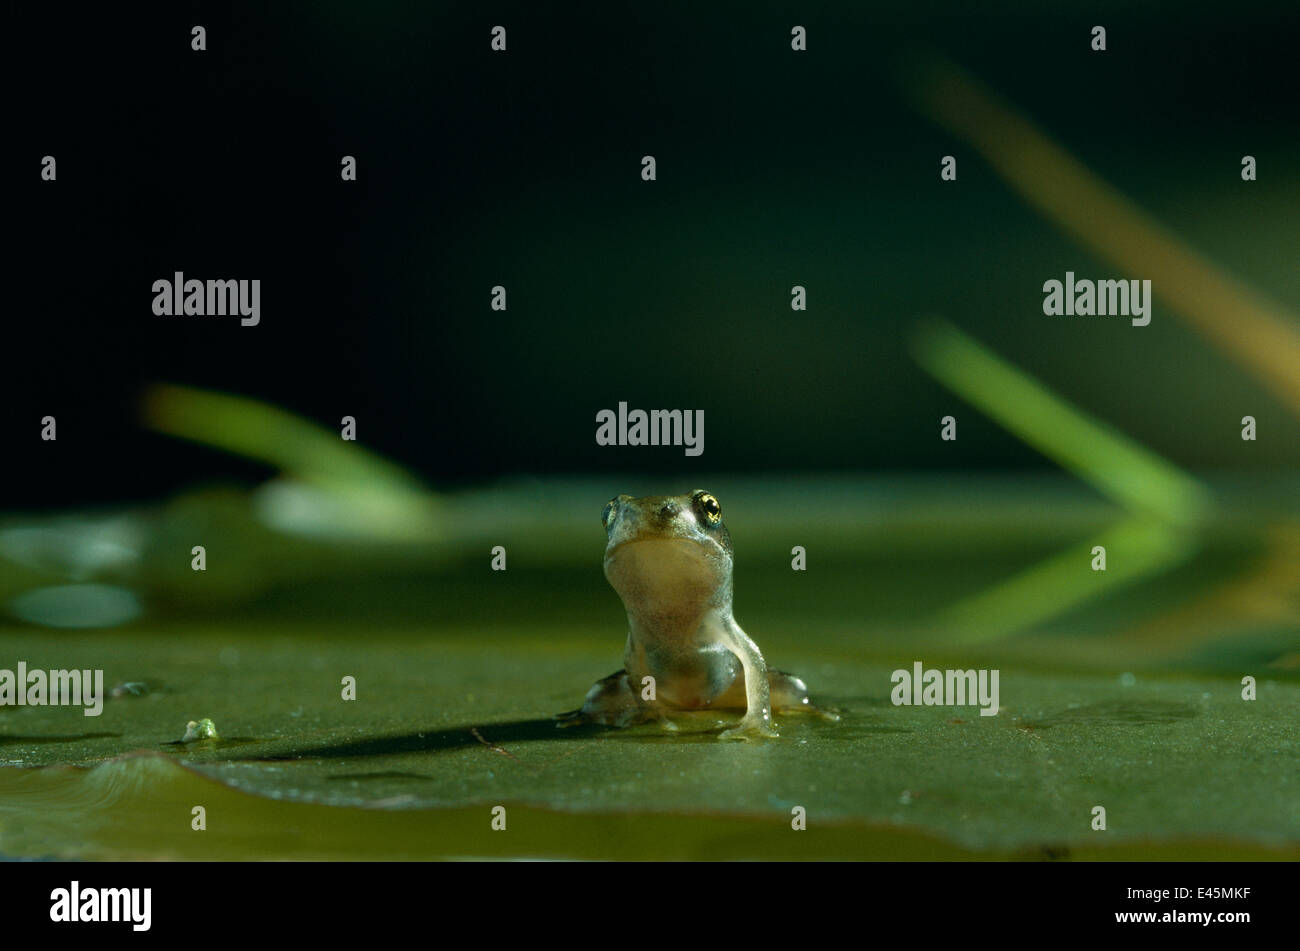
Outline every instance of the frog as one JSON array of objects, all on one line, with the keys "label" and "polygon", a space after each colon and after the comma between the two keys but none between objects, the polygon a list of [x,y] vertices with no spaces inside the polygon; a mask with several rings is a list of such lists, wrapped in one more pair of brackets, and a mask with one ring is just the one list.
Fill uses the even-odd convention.
[{"label": "frog", "polygon": [[743,709],[740,721],[719,734],[722,740],[744,740],[779,737],[773,714],[812,713],[826,720],[838,720],[837,713],[814,706],[805,682],[797,676],[769,668],[759,647],[735,620],[733,612],[733,544],[716,495],[701,488],[683,495],[634,497],[622,493],[605,504],[601,518],[607,536],[603,574],[622,600],[629,621],[623,668],[595,683],[579,709],[556,715],[557,726],[594,725],[622,728],[653,720],[670,732],[678,729],[668,714],[680,711]]}]

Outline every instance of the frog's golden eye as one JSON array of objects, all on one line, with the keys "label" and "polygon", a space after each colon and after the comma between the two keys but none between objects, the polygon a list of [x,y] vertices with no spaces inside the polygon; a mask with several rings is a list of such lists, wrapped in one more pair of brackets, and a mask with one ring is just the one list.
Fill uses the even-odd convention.
[{"label": "frog's golden eye", "polygon": [[707,520],[710,525],[717,525],[721,520],[721,506],[717,499],[712,495],[708,493],[701,493],[696,496],[696,501]]},{"label": "frog's golden eye", "polygon": [[613,519],[616,506],[616,500],[612,500],[604,506],[601,517],[603,526],[608,529]]}]

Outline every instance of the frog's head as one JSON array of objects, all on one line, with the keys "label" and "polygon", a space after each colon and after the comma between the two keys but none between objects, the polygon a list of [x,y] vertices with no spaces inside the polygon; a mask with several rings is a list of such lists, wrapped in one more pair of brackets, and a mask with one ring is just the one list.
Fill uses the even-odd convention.
[{"label": "frog's head", "polygon": [[713,604],[731,600],[732,545],[717,498],[703,489],[683,495],[634,498],[628,495],[619,495],[606,504],[602,516],[608,540],[605,556],[605,575],[630,610],[688,610],[703,603]]}]

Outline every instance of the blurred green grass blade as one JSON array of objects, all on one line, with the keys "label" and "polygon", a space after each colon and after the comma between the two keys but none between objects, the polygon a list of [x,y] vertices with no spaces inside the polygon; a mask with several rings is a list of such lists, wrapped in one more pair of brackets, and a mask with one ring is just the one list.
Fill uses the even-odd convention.
[{"label": "blurred green grass blade", "polygon": [[1056,226],[1077,239],[1083,247],[1124,270],[1130,277],[1152,280],[1152,291],[1170,305],[1171,311],[1261,381],[1285,407],[1300,416],[1300,323],[1287,307],[1231,275],[1172,233],[993,92],[946,57],[933,52],[912,54],[896,64],[901,93],[923,114],[973,146],[1005,182]]},{"label": "blurred green grass blade", "polygon": [[1210,506],[1210,495],[1196,480],[1106,424],[1093,419],[946,321],[924,322],[915,339],[914,354],[923,367],[944,384],[1026,442],[1131,511],[1148,513],[1176,524],[1193,524],[1202,518]]},{"label": "blurred green grass blade", "polygon": [[277,527],[297,533],[335,534],[396,540],[428,539],[438,524],[439,498],[401,467],[360,445],[299,416],[255,399],[182,386],[155,384],[146,391],[141,405],[145,424],[154,430],[266,463],[292,478],[270,482],[260,496],[267,520]]},{"label": "blurred green grass blade", "polygon": [[[1146,518],[1134,517],[1116,525],[1095,539],[1083,542],[1036,564],[1011,579],[991,587],[943,612],[943,623],[953,626],[948,641],[959,644],[984,642],[1015,634],[1080,606],[1091,599],[1160,572],[1191,555],[1196,548],[1185,532]],[[1098,544],[1107,551],[1107,570],[1093,572],[1091,549]]]},{"label": "blurred green grass blade", "polygon": [[144,420],[152,429],[267,463],[284,472],[324,488],[343,490],[359,487],[382,488],[397,492],[423,492],[421,484],[398,466],[354,442],[344,441],[339,435],[277,407],[258,400],[189,387],[158,384],[147,389],[143,403]]}]

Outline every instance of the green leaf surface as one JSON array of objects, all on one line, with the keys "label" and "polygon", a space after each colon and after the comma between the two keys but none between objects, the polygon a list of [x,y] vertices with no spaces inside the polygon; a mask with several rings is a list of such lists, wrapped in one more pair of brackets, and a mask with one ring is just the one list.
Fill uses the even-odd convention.
[{"label": "green leaf surface", "polygon": [[[95,718],[74,707],[0,706],[0,855],[12,857],[238,859],[552,857],[588,858],[1108,858],[1300,859],[1300,684],[1294,609],[1296,527],[1230,507],[1174,569],[1120,589],[1104,587],[1019,636],[974,638],[945,609],[1061,550],[1064,539],[1079,536],[1079,572],[1089,582],[1087,539],[1110,523],[1109,512],[1070,490],[979,491],[983,505],[960,504],[974,489],[899,492],[792,486],[781,492],[730,493],[737,544],[737,615],[775,667],[803,676],[818,702],[839,709],[841,722],[779,717],[780,739],[737,743],[716,738],[733,712],[683,714],[676,735],[649,724],[626,731],[556,730],[550,715],[576,707],[591,683],[620,666],[625,619],[599,571],[600,535],[583,493],[536,498],[499,494],[493,505],[449,501],[447,518],[516,525],[507,572],[491,572],[485,538],[442,549],[388,549],[378,557],[265,533],[229,494],[169,507],[243,544],[228,549],[269,568],[250,592],[226,572],[225,538],[213,531],[208,572],[155,572],[149,558],[116,582],[142,594],[143,616],[113,629],[56,630],[15,622],[0,628],[0,668],[101,669],[114,695]],[[931,668],[998,669],[1000,713],[981,717],[976,707],[895,706],[890,673],[918,661]],[[7,575],[8,590],[69,581],[47,565]],[[211,718],[221,738],[180,743],[188,722]],[[790,545],[808,546],[809,571],[790,571]],[[506,806],[507,830],[492,831],[492,807]],[[1243,700],[1241,678],[1256,677],[1258,699]],[[807,832],[790,828],[794,808],[807,810]],[[205,807],[207,830],[191,829],[193,807]],[[1106,808],[1107,830],[1092,830],[1094,806]],[[341,698],[345,676],[356,677],[357,699]]]},{"label": "green leaf surface", "polygon": [[[555,630],[524,636],[492,631],[475,643],[367,631],[362,649],[355,634],[189,631],[181,644],[164,636],[68,639],[58,647],[17,643],[31,664],[57,664],[70,653],[120,679],[150,684],[149,693],[111,699],[98,719],[66,707],[7,708],[0,721],[0,758],[10,766],[78,766],[0,772],[0,852],[11,855],[230,858],[539,855],[586,857],[742,857],[959,857],[967,855],[1063,855],[1118,846],[1216,844],[1234,855],[1296,854],[1300,825],[1296,723],[1300,721],[1300,686],[1264,679],[1258,700],[1246,703],[1232,680],[1185,677],[1062,676],[1002,669],[1000,714],[983,718],[974,708],[893,706],[889,668],[780,651],[777,662],[801,673],[844,717],[838,724],[787,716],[779,740],[732,744],[715,738],[725,714],[692,714],[672,736],[651,725],[624,731],[558,731],[547,716],[577,704],[589,683],[616,663],[616,637],[601,651],[564,644]],[[189,719],[213,718],[222,739],[178,744]],[[805,807],[811,830],[846,829],[846,836],[798,836],[788,828],[794,806]],[[505,804],[510,819],[506,833],[491,832],[489,811]],[[209,832],[189,830],[193,805],[207,808]],[[340,699],[342,675],[358,677],[358,700]],[[1108,831],[1091,831],[1091,809],[1106,807]],[[285,822],[296,835],[256,831]]]}]

